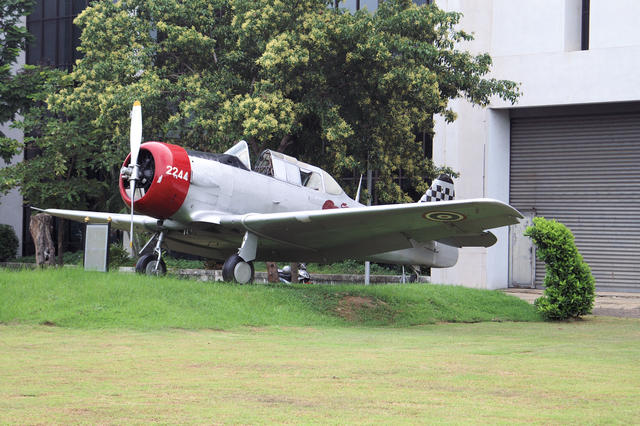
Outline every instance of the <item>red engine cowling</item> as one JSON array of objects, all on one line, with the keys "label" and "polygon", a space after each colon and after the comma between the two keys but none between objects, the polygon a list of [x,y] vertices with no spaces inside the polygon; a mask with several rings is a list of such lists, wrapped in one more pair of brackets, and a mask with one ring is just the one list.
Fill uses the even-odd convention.
[{"label": "red engine cowling", "polygon": [[[141,145],[138,161],[140,176],[136,184],[136,191],[134,203],[134,210],[139,213],[144,214],[160,219],[165,219],[170,217],[180,209],[188,193],[191,174],[191,164],[187,153],[184,148],[176,145],[158,142],[148,142]],[[121,196],[125,203],[130,206],[131,200],[128,193],[129,187],[129,182],[126,176],[121,175],[119,184]],[[124,160],[123,168],[129,166],[131,154]]]}]

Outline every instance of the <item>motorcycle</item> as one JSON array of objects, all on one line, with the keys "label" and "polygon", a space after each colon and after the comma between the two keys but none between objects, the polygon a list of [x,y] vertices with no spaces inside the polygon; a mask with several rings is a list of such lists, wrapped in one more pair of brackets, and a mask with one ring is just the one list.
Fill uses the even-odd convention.
[{"label": "motorcycle", "polygon": [[[310,275],[306,268],[306,264],[300,262],[298,269],[298,283],[310,283]],[[285,265],[282,269],[278,269],[278,275],[280,282],[285,283],[291,283],[291,270],[290,265]]]}]

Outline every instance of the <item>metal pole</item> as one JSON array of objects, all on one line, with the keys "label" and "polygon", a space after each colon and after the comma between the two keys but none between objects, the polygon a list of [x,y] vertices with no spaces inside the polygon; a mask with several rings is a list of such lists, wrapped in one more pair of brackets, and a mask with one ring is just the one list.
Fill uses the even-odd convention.
[{"label": "metal pole", "polygon": [[[367,187],[369,195],[367,205],[371,207],[372,183],[372,173],[369,162],[368,160],[367,167]],[[365,285],[370,285],[370,262],[365,260],[365,277],[364,281]]]}]

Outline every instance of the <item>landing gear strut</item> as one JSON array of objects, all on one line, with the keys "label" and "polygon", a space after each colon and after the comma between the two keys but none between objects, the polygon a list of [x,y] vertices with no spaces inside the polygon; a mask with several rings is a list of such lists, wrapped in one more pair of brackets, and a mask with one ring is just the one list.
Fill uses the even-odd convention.
[{"label": "landing gear strut", "polygon": [[414,283],[417,282],[421,272],[420,267],[421,266],[415,265],[411,265],[411,267],[413,271],[414,272],[410,274],[408,282],[410,283]]},{"label": "landing gear strut", "polygon": [[162,243],[164,239],[165,232],[164,230],[157,233],[148,241],[140,252],[141,253],[145,253],[145,252],[154,239],[157,239],[155,246],[152,253],[142,254],[136,264],[136,272],[141,274],[162,276],[165,275],[167,270],[166,265],[162,257]]},{"label": "landing gear strut", "polygon": [[258,239],[256,235],[249,232],[246,232],[241,246],[237,253],[229,257],[224,263],[222,272],[224,281],[235,282],[242,284],[244,284],[252,282],[254,278],[254,268],[253,261],[256,257]]}]

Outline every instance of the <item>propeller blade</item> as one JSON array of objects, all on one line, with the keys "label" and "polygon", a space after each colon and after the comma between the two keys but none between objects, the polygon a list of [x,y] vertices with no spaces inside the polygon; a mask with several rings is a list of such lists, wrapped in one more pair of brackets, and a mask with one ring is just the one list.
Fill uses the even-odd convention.
[{"label": "propeller blade", "polygon": [[129,182],[130,183],[131,215],[130,238],[130,247],[133,247],[133,226],[134,204],[136,181],[138,177],[138,157],[142,140],[142,120],[141,105],[139,101],[135,101],[131,113],[130,143],[131,153],[130,165],[132,166],[132,171]]},{"label": "propeller blade", "polygon": [[135,101],[131,113],[130,145],[131,153],[131,160],[130,164],[137,165],[138,156],[142,139],[142,120],[141,105],[139,101]]},{"label": "propeller blade", "polygon": [[136,181],[137,180],[134,179],[130,180],[131,200],[131,209],[130,230],[129,238],[130,240],[130,248],[134,247],[133,246],[133,241],[134,211],[134,197],[135,191]]}]

